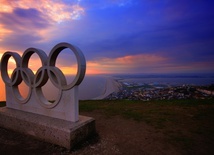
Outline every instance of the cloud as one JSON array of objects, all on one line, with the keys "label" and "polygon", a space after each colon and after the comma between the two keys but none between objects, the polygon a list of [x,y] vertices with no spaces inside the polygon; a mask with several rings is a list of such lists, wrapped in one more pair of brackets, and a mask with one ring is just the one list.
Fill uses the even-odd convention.
[{"label": "cloud", "polygon": [[1,11],[0,12],[5,12],[9,13],[13,12],[14,8],[29,9],[33,8],[37,10],[42,14],[53,21],[58,22],[60,22],[73,19],[73,20],[78,19],[84,14],[84,9],[78,5],[78,2],[69,4],[71,5],[61,2],[63,1],[57,0],[54,1],[50,0],[45,1],[43,0],[32,1],[26,0],[11,0],[9,1],[5,0],[1,0],[0,2],[1,4],[0,9]]},{"label": "cloud", "polygon": [[102,58],[95,60],[88,61],[87,66],[87,74],[102,74],[102,73],[106,74],[110,73],[114,74],[125,73],[175,73],[205,73],[214,72],[214,70],[212,66],[214,66],[214,62],[210,61],[204,62],[204,60],[198,61],[188,61],[184,62],[180,61],[174,61],[174,57],[170,56],[166,56],[158,54],[139,54],[135,55],[128,55],[120,57],[114,58]]},{"label": "cloud", "polygon": [[68,21],[79,20],[84,14],[84,8],[78,5],[78,2],[71,3],[67,4],[59,0],[54,1],[48,0],[50,1],[36,0],[38,1],[20,0],[9,0],[11,1],[4,0],[0,0],[0,42],[1,50],[9,48],[13,50],[24,50],[30,46],[36,47],[38,43],[41,47],[41,44],[45,44],[45,42],[49,41],[53,38],[60,35],[63,37],[60,33],[55,33],[60,30],[59,25],[60,23]]},{"label": "cloud", "polygon": [[90,61],[88,61],[87,66],[88,71],[87,72],[88,74],[109,73],[135,73],[152,72],[151,68],[156,69],[161,65],[165,64],[165,60],[166,62],[167,58],[157,55],[153,54],[139,54],[137,55],[130,55],[114,58],[101,58],[96,60]]},{"label": "cloud", "polygon": [[[9,13],[1,13],[0,16],[1,24],[3,28],[13,32],[13,33],[17,33],[17,31],[26,31],[33,30],[44,29],[50,26],[50,25],[48,22],[42,15],[38,10],[30,8],[28,9],[14,8],[13,12]],[[28,28],[30,27],[31,29]]]}]

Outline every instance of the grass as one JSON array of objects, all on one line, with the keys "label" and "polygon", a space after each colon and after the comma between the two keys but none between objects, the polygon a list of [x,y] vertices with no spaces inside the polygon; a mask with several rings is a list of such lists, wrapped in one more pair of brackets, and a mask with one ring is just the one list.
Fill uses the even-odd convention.
[{"label": "grass", "polygon": [[[157,132],[161,132],[165,135],[168,142],[182,149],[191,154],[191,150],[195,147],[200,148],[200,144],[206,144],[207,147],[211,147],[214,143],[214,99],[195,100],[191,99],[192,100],[172,100],[150,101],[146,102],[142,101],[120,100],[96,100],[80,101],[79,106],[80,112],[86,112],[91,113],[95,112],[100,114],[106,116],[106,119],[110,118],[114,118],[114,116],[119,116],[123,118],[128,120],[132,120],[140,123],[143,122],[154,128]],[[0,107],[5,106],[5,102],[0,102]]]},{"label": "grass", "polygon": [[106,100],[94,101],[80,101],[80,112],[99,112],[108,117],[120,116],[126,119],[130,119],[136,121],[140,123],[142,122],[146,123],[154,128],[158,132],[163,133],[166,137],[167,141],[173,145],[191,154],[192,149],[197,149],[200,145],[202,143],[207,145],[207,147],[212,147],[214,139],[214,99],[206,99],[204,100],[173,100],[151,101],[147,102],[139,101],[121,100],[111,101]]},{"label": "grass", "polygon": [[[145,102],[141,101],[121,100],[112,100],[114,101],[106,100],[96,100],[80,101],[79,107],[80,111],[84,112],[84,111],[88,112],[99,111],[108,117],[113,117],[111,116],[119,115],[127,119],[132,119],[138,121],[143,121],[158,128],[162,128],[166,126],[168,122],[179,123],[183,121],[184,117],[189,120],[196,121],[204,121],[214,119],[214,99],[206,99],[204,100],[169,100],[153,101]],[[0,100],[0,107],[5,106],[5,102]]]},{"label": "grass", "polygon": [[[183,117],[183,113],[190,116],[194,115],[193,119],[202,119],[209,117],[212,115],[213,111],[214,99],[209,99],[205,100],[167,100],[155,101],[145,102],[141,101],[121,100],[117,100],[111,101],[107,100],[85,101],[80,101],[80,111],[85,111],[89,112],[98,111],[102,111],[105,115],[110,117],[111,116],[119,115],[125,118],[137,120],[135,121],[144,121],[150,124],[156,125],[159,126],[163,126],[163,123],[171,121],[175,122],[179,122],[179,116]],[[205,107],[209,107],[210,106],[213,108],[208,109]]]}]

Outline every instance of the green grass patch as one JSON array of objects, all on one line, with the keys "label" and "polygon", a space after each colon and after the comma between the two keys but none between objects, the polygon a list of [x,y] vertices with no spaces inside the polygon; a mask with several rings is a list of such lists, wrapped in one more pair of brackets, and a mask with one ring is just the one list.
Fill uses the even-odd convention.
[{"label": "green grass patch", "polygon": [[80,112],[86,111],[91,112],[95,111],[104,115],[111,118],[115,116],[120,116],[126,119],[130,119],[139,122],[139,123],[144,122],[151,126],[158,132],[162,132],[166,136],[167,142],[181,149],[191,153],[195,146],[200,145],[200,142],[198,142],[197,137],[199,137],[200,141],[207,145],[207,147],[212,147],[214,139],[214,99],[210,99],[198,100],[190,99],[192,100],[172,100],[150,101],[146,102],[142,101],[118,100],[108,101],[110,100],[86,101],[80,101]]},{"label": "green grass patch", "polygon": [[[84,111],[91,112],[95,110],[101,111],[102,112],[106,115],[110,117],[111,116],[119,115],[125,117],[123,118],[133,119],[139,121],[144,121],[151,124],[159,124],[156,126],[164,126],[164,123],[168,122],[172,122],[174,121],[179,123],[178,117],[184,114],[188,115],[192,115],[196,117],[196,118],[200,116],[197,115],[206,115],[206,117],[210,116],[210,111],[207,115],[207,111],[200,114],[203,110],[200,108],[203,106],[214,106],[214,100],[212,99],[209,99],[205,100],[169,100],[153,101],[145,102],[141,101],[121,100],[112,100],[114,101],[106,100],[98,100],[80,101],[80,111]],[[192,110],[192,114],[187,111]],[[207,110],[211,110],[212,112],[212,109]],[[197,110],[200,109],[199,111]]]},{"label": "green grass patch", "polygon": [[[108,117],[112,117],[117,115],[122,117],[126,119],[132,119],[136,121],[143,121],[157,129],[161,129],[168,128],[168,126],[184,126],[190,124],[195,125],[196,130],[197,126],[205,122],[209,128],[212,124],[214,127],[214,113],[214,99],[206,99],[204,100],[170,100],[152,101],[146,102],[142,101],[120,100],[112,100],[114,101],[106,100],[100,100],[92,101],[94,100],[86,101],[80,101],[80,112],[83,111],[91,112],[96,111],[100,112]],[[199,132],[198,130],[194,132]]]}]

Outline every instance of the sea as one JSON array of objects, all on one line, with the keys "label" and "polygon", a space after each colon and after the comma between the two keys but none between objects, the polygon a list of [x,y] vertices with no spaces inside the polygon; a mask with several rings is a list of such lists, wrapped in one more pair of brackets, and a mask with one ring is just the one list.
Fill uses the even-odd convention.
[{"label": "sea", "polygon": [[118,78],[119,81],[121,81],[129,83],[133,82],[137,83],[154,84],[164,84],[172,86],[187,85],[203,86],[208,85],[214,84],[214,73],[209,73],[205,74],[205,73],[192,74],[188,73],[190,74],[185,73],[187,74],[126,74],[112,75],[113,77]]},{"label": "sea", "polygon": [[[91,100],[99,98],[99,96],[105,97],[105,95],[107,95],[112,92],[117,91],[116,87],[120,86],[115,84],[118,83],[124,83],[128,84],[132,83],[139,84],[152,84],[172,86],[187,85],[202,86],[214,84],[214,74],[103,74],[101,75],[86,75],[84,79],[80,85],[79,86],[79,97],[77,97],[81,100]],[[44,96],[49,100],[54,100],[54,99],[57,95],[59,91],[49,80],[47,84],[42,88]],[[5,101],[5,89],[4,84],[1,78],[0,79],[0,101]],[[19,87],[20,93],[23,97],[27,96],[28,90],[29,88],[22,82],[20,86]],[[67,76],[66,78],[68,83],[73,82],[71,81],[75,78],[71,76]],[[106,90],[108,90],[108,94],[106,94]],[[113,88],[112,85],[116,85]],[[110,83],[108,82],[112,82],[112,84]],[[111,84],[111,88],[109,88],[110,86]]]}]

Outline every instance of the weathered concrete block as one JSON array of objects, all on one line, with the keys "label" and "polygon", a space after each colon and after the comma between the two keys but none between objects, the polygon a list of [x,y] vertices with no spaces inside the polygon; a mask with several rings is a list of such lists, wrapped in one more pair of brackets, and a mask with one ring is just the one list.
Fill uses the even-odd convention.
[{"label": "weathered concrete block", "polygon": [[4,128],[16,131],[25,134],[30,135],[38,139],[55,144],[65,147],[69,150],[77,144],[83,141],[96,132],[95,127],[95,121],[93,118],[79,115],[79,121],[75,122],[68,121],[49,117],[37,114],[26,112],[5,107],[1,108],[0,109],[0,126]]}]

